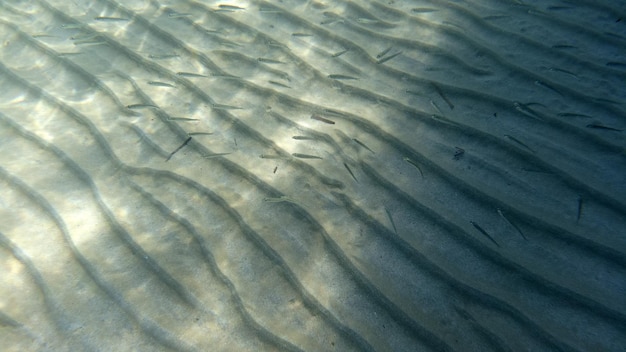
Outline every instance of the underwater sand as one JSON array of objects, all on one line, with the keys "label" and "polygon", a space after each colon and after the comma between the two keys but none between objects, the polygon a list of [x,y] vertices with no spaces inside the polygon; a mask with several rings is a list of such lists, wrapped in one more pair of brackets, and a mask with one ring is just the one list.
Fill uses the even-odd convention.
[{"label": "underwater sand", "polygon": [[320,1],[128,1],[4,0],[0,10],[0,351],[622,351],[626,343],[626,45],[626,2],[609,0]]}]

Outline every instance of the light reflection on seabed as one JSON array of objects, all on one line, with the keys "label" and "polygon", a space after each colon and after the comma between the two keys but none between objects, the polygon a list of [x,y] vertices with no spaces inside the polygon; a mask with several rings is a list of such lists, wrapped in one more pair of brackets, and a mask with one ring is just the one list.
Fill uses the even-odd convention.
[{"label": "light reflection on seabed", "polygon": [[626,345],[626,196],[625,129],[626,33],[623,23],[626,7],[620,2],[582,0],[559,5],[536,1],[182,1],[11,1],[0,3],[0,314],[1,350],[172,350],[223,351],[298,350],[314,351],[517,350],[617,351]]}]

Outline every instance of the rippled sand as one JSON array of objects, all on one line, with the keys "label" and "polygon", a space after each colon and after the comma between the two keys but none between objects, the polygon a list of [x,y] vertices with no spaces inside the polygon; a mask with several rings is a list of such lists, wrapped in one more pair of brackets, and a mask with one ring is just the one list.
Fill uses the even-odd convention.
[{"label": "rippled sand", "polygon": [[4,351],[162,350],[199,351],[445,351],[621,351],[626,345],[626,2],[606,0],[326,1],[125,1],[4,0],[0,4],[0,349]]}]

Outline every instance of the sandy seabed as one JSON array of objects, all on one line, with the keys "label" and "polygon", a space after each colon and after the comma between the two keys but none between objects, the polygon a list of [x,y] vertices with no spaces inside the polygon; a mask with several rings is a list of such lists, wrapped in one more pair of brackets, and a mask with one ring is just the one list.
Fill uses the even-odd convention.
[{"label": "sandy seabed", "polygon": [[626,343],[626,67],[626,2],[609,0],[319,1],[221,1],[4,0],[0,10],[0,351],[276,351],[622,351]]}]

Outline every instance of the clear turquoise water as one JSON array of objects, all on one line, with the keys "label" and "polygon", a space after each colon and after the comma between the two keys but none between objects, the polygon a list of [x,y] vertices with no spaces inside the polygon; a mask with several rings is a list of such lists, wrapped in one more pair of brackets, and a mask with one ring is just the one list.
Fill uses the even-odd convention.
[{"label": "clear turquoise water", "polygon": [[9,351],[146,350],[249,351],[271,350],[482,351],[621,351],[626,344],[626,162],[625,158],[626,4],[622,1],[234,1],[2,1],[0,3],[0,349]]}]

